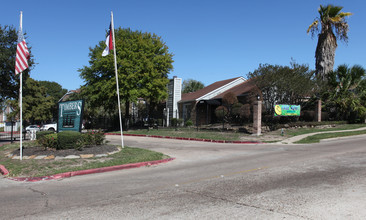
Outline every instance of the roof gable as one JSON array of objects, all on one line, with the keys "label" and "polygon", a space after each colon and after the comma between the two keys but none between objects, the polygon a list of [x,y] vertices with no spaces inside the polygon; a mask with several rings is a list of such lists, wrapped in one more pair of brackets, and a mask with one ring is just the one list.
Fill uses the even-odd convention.
[{"label": "roof gable", "polygon": [[235,78],[219,81],[212,84],[202,89],[195,92],[190,93],[182,94],[182,98],[180,102],[196,101],[201,100],[206,100],[211,99],[238,85],[242,84],[246,80],[242,77],[239,77]]},{"label": "roof gable", "polygon": [[246,81],[224,92],[214,97],[214,99],[221,99],[225,96],[224,95],[230,92],[234,93],[237,96],[241,95],[250,91],[257,91],[258,89],[258,88],[252,79],[250,79]]}]

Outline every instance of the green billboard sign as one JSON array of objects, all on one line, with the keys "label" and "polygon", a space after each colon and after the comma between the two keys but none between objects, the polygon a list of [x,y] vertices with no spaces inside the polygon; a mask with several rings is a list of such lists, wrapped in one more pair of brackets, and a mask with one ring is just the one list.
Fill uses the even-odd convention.
[{"label": "green billboard sign", "polygon": [[58,104],[58,122],[57,126],[58,132],[63,131],[76,131],[80,132],[82,127],[82,118],[84,105],[84,101],[82,100],[74,100],[76,101],[72,101],[60,102]]},{"label": "green billboard sign", "polygon": [[300,112],[301,108],[300,105],[274,105],[275,112],[274,115],[277,116],[300,116]]}]

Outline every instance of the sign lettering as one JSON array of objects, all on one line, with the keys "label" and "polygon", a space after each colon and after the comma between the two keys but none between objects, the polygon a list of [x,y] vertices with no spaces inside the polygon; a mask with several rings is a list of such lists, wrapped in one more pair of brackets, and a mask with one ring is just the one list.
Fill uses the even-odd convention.
[{"label": "sign lettering", "polygon": [[84,105],[84,101],[82,100],[76,100],[74,101],[60,102],[59,105],[59,110],[58,127],[58,131],[63,131],[67,130],[72,131],[81,131],[82,123],[82,117]]},{"label": "sign lettering", "polygon": [[274,115],[277,116],[300,116],[301,105],[274,105],[275,112]]}]

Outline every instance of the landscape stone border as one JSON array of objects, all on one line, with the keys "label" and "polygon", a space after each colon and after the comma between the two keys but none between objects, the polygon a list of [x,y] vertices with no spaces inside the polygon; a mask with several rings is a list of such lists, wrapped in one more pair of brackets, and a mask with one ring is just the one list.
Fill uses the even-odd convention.
[{"label": "landscape stone border", "polygon": [[[63,157],[64,156],[45,155],[38,155],[24,156],[21,158],[27,160],[29,159],[42,160],[40,159],[49,160],[53,160],[72,159],[79,159],[98,158],[104,157],[120,152],[122,149],[119,147],[116,148],[119,149],[115,151],[102,154],[84,154],[74,155],[70,155]],[[20,156],[10,153],[6,155],[6,157],[19,160],[20,158]]]}]

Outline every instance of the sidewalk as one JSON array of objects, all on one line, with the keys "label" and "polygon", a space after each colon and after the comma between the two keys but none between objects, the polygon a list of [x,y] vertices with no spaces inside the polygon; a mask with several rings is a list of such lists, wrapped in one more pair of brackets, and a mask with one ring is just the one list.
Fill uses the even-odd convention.
[{"label": "sidewalk", "polygon": [[305,138],[309,136],[318,135],[316,134],[333,133],[337,133],[344,132],[355,131],[366,130],[366,127],[361,128],[346,130],[330,131],[318,132],[306,134],[296,136],[286,139],[283,140],[276,143],[277,144],[293,144],[293,143]]}]

